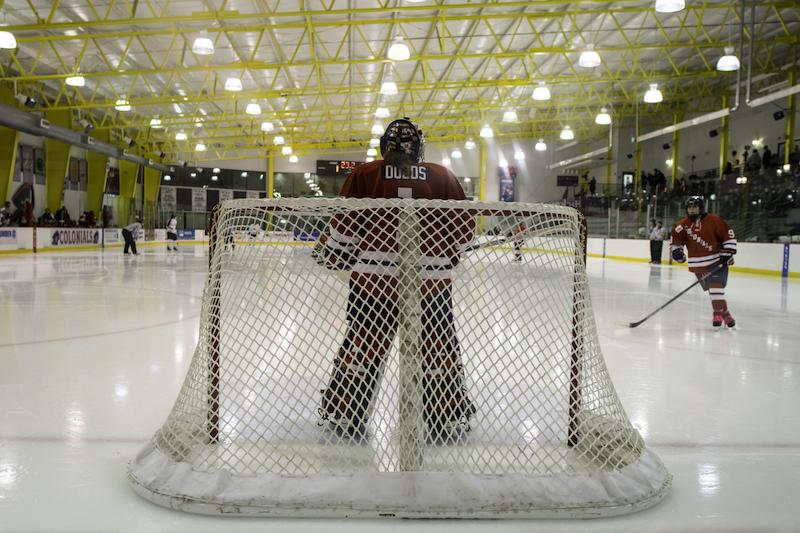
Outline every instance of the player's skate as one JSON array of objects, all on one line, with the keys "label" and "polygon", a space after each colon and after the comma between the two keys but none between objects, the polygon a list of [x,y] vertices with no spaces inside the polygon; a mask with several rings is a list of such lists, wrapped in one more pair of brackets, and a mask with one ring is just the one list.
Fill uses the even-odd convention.
[{"label": "player's skate", "polygon": [[718,328],[722,326],[723,321],[723,317],[722,313],[713,312],[712,323],[713,328]]},{"label": "player's skate", "polygon": [[731,312],[726,312],[722,315],[722,319],[727,327],[731,328],[735,327],[736,323],[735,320],[730,313]]},{"label": "player's skate", "polygon": [[326,436],[340,440],[350,440],[356,442],[365,442],[368,437],[367,424],[370,406],[377,384],[378,365],[373,364],[361,365],[353,363],[346,365],[339,358],[335,363],[336,367],[329,387],[322,390],[322,396],[321,405],[318,411],[320,416],[320,425],[327,421],[327,429],[331,434]]},{"label": "player's skate", "polygon": [[460,367],[443,375],[434,371],[433,375],[427,372],[423,375],[423,401],[425,408],[425,417],[428,430],[428,442],[435,445],[452,444],[463,440],[470,429],[469,420],[476,412],[476,408],[469,398],[463,385],[463,378]]}]

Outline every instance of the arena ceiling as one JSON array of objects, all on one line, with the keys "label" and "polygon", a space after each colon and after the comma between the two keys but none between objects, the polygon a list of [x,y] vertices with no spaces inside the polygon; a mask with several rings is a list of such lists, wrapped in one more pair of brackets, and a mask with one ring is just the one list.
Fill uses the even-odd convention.
[{"label": "arena ceiling", "polygon": [[[366,149],[373,125],[388,122],[375,116],[378,107],[387,107],[392,117],[408,115],[421,123],[429,142],[464,143],[488,123],[498,138],[556,139],[563,126],[570,125],[580,141],[607,136],[607,127],[595,124],[595,115],[606,106],[617,124],[631,125],[637,111],[646,125],[667,125],[679,114],[721,109],[724,95],[733,95],[737,73],[716,71],[715,64],[726,46],[739,47],[741,14],[745,12],[744,55],[753,44],[752,73],[758,95],[787,83],[789,69],[797,69],[800,34],[800,4],[796,1],[687,1],[685,9],[675,13],[656,13],[653,1],[559,1],[345,0],[0,0],[6,29],[16,36],[18,49],[1,52],[3,80],[37,99],[36,111],[71,110],[75,119],[88,119],[97,130],[111,130],[112,140],[130,136],[144,153],[163,151],[173,158],[197,161],[264,156],[278,134],[298,152]],[[411,49],[408,61],[388,60],[388,48],[399,39]],[[578,67],[579,55],[592,45],[602,61],[596,68]],[[655,82],[665,95],[661,104],[642,104],[642,95]],[[195,39],[204,35],[213,42],[214,54],[201,55],[192,50]],[[538,102],[530,96],[541,81],[551,89],[551,100]],[[379,94],[383,81],[396,82],[398,95]],[[67,86],[66,77],[78,74],[86,79],[83,87]],[[242,91],[225,90],[227,78],[241,78]],[[261,115],[246,114],[248,103],[259,103]],[[130,112],[114,109],[123,98],[130,102]],[[502,122],[506,111],[516,111],[516,121]],[[273,123],[274,131],[261,131],[265,121]],[[206,145],[206,152],[195,152],[197,142]],[[753,36],[749,16],[755,4]],[[183,130],[187,140],[174,139]]]}]

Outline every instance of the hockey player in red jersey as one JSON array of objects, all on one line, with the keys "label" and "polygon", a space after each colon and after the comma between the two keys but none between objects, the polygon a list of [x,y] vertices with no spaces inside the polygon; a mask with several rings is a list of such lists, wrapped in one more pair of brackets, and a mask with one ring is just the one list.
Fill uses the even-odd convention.
[{"label": "hockey player in red jersey", "polygon": [[700,283],[703,289],[709,293],[713,310],[712,325],[719,328],[723,322],[730,328],[735,327],[735,321],[728,308],[725,296],[725,288],[727,284],[728,266],[734,263],[733,255],[737,252],[737,243],[734,232],[723,218],[715,214],[705,213],[703,197],[693,196],[686,201],[686,216],[678,221],[672,230],[670,249],[673,260],[683,264],[687,259],[682,247],[688,248],[688,268],[700,279],[711,272],[714,272]]},{"label": "hockey player in red jersey", "polygon": [[[327,233],[316,248],[317,261],[329,268],[351,270],[347,311],[348,330],[335,361],[330,384],[322,392],[321,416],[336,431],[354,437],[365,437],[367,421],[380,378],[382,364],[398,328],[398,221],[396,212],[387,208],[371,208],[333,216]],[[419,236],[420,248],[419,269],[422,332],[420,342],[423,353],[421,364],[423,407],[431,441],[450,439],[466,428],[475,409],[467,396],[459,344],[455,330],[450,272],[458,263],[460,249],[474,238],[476,220],[464,210],[431,208],[420,211]],[[346,179],[341,191],[341,196],[355,198],[466,199],[463,190],[455,176],[444,166],[423,162],[423,133],[407,118],[390,122],[380,141],[382,160],[360,166]]]}]

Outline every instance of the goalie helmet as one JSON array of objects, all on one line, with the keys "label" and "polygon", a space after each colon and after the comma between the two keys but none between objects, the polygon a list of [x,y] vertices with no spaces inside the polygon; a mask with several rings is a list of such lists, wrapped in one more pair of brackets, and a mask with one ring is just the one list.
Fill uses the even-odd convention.
[{"label": "goalie helmet", "polygon": [[[686,207],[687,215],[693,222],[700,218],[706,214],[705,209],[704,203],[704,199],[700,196],[692,196],[687,199],[686,203]],[[699,210],[697,215],[692,215],[688,213],[689,207],[698,207]]]},{"label": "goalie helmet", "polygon": [[404,153],[411,157],[414,163],[422,162],[424,158],[424,139],[423,132],[408,118],[403,118],[392,121],[387,127],[384,134],[380,139],[380,144],[381,154],[385,157],[386,152],[399,152]]}]

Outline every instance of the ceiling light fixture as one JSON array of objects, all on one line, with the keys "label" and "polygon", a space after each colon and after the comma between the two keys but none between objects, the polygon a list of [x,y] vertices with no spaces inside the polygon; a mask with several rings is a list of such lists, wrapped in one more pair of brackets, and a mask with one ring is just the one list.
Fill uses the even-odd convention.
[{"label": "ceiling light fixture", "polygon": [[242,91],[242,82],[240,78],[232,77],[228,77],[225,82],[224,89],[227,91],[235,92]]},{"label": "ceiling light fixture", "polygon": [[131,106],[129,102],[126,98],[121,98],[116,100],[114,108],[119,111],[131,111]]},{"label": "ceiling light fixture", "polygon": [[451,154],[451,158],[454,159],[460,159],[464,156],[462,156],[462,152],[457,148],[456,148],[452,150]]},{"label": "ceiling light fixture", "polygon": [[395,41],[390,47],[388,51],[387,56],[390,60],[397,61],[404,61],[410,59],[410,51],[407,45],[402,42],[402,38],[398,36]]},{"label": "ceiling light fixture", "polygon": [[550,90],[543,81],[540,81],[538,86],[534,90],[532,96],[533,99],[539,101],[545,101],[551,98]]},{"label": "ceiling light fixture", "polygon": [[290,155],[292,154],[292,150],[291,146],[286,145],[281,148],[282,155]]},{"label": "ceiling light fixture", "polygon": [[594,49],[594,44],[587,44],[587,50],[582,52],[578,62],[579,66],[586,68],[593,68],[599,66],[601,63],[601,59],[598,53]]},{"label": "ceiling light fixture", "polygon": [[574,133],[571,129],[569,125],[565,126],[564,127],[560,133],[560,139],[565,140],[573,140],[574,138]]},{"label": "ceiling light fixture", "polygon": [[520,161],[526,160],[525,159],[525,153],[521,150],[516,150],[514,154],[514,156],[515,160]]},{"label": "ceiling light fixture", "polygon": [[380,144],[380,139],[376,138],[372,138],[369,142],[369,146],[375,148],[379,146]]},{"label": "ceiling light fixture", "polygon": [[658,83],[649,84],[649,88],[646,92],[644,96],[644,103],[658,103],[663,101],[663,96],[661,92],[658,88]]},{"label": "ceiling light fixture", "polygon": [[378,118],[387,118],[390,116],[390,112],[388,108],[384,107],[378,107],[374,115]]},{"label": "ceiling light fixture", "polygon": [[14,50],[17,46],[17,42],[14,36],[11,32],[5,31],[0,31],[0,48]]},{"label": "ceiling light fixture", "polygon": [[176,141],[184,141],[188,138],[186,133],[182,131],[176,133],[175,138]]},{"label": "ceiling light fixture", "polygon": [[598,114],[595,119],[595,123],[599,125],[608,125],[612,123],[611,117],[607,110],[607,108],[603,107]]},{"label": "ceiling light fixture", "polygon": [[283,145],[285,142],[284,138],[282,136],[278,135],[279,136],[275,136],[273,140],[274,145]]},{"label": "ceiling light fixture", "polygon": [[160,129],[164,126],[162,126],[162,122],[160,118],[152,118],[149,123],[152,128],[156,129]]},{"label": "ceiling light fixture", "polygon": [[398,89],[396,83],[392,81],[387,81],[382,83],[380,90],[381,94],[389,96],[396,95],[398,94]]},{"label": "ceiling light fixture", "polygon": [[535,150],[541,152],[545,151],[547,150],[547,146],[543,139],[539,139],[537,143],[535,145]]},{"label": "ceiling light fixture", "polygon": [[192,50],[195,54],[200,55],[212,55],[214,52],[214,47],[213,43],[209,37],[208,39],[207,33],[203,31],[200,36],[195,39],[192,46]]},{"label": "ceiling light fixture", "polygon": [[465,149],[469,150],[473,150],[476,148],[476,144],[470,137],[465,143]]},{"label": "ceiling light fixture", "polygon": [[252,103],[247,104],[245,111],[246,114],[255,116],[261,114],[261,108],[259,104],[254,102],[250,102]]},{"label": "ceiling light fixture", "polygon": [[78,75],[70,76],[66,77],[65,81],[66,85],[74,87],[81,87],[85,86],[85,79],[82,75]]},{"label": "ceiling light fixture", "polygon": [[199,152],[206,151],[206,145],[202,143],[197,143],[195,147],[195,151]]},{"label": "ceiling light fixture", "polygon": [[298,157],[295,155],[291,155],[289,158],[290,163],[297,163],[298,161]]},{"label": "ceiling light fixture", "polygon": [[272,122],[266,121],[261,123],[261,131],[265,132],[269,132],[274,130],[274,126]]},{"label": "ceiling light fixture", "polygon": [[655,5],[655,11],[661,13],[672,13],[680,11],[685,8],[685,0],[656,0]]},{"label": "ceiling light fixture", "polygon": [[503,122],[516,122],[518,119],[517,114],[515,111],[511,110],[510,111],[506,111],[503,116]]},{"label": "ceiling light fixture", "polygon": [[483,138],[492,138],[494,134],[492,128],[488,125],[484,125],[481,129],[479,135]]},{"label": "ceiling light fixture", "polygon": [[366,157],[365,160],[366,163],[372,162],[376,159],[372,157]]},{"label": "ceiling light fixture", "polygon": [[727,72],[740,70],[740,62],[738,58],[734,53],[734,47],[724,47],[725,56],[720,57],[716,65],[716,69],[719,71]]},{"label": "ceiling light fixture", "polygon": [[377,156],[377,152],[376,148],[374,148],[370,147],[366,152],[366,155],[370,157],[375,157]]},{"label": "ceiling light fixture", "polygon": [[374,135],[382,135],[384,132],[384,127],[379,124],[374,124],[371,129],[371,134]]}]

